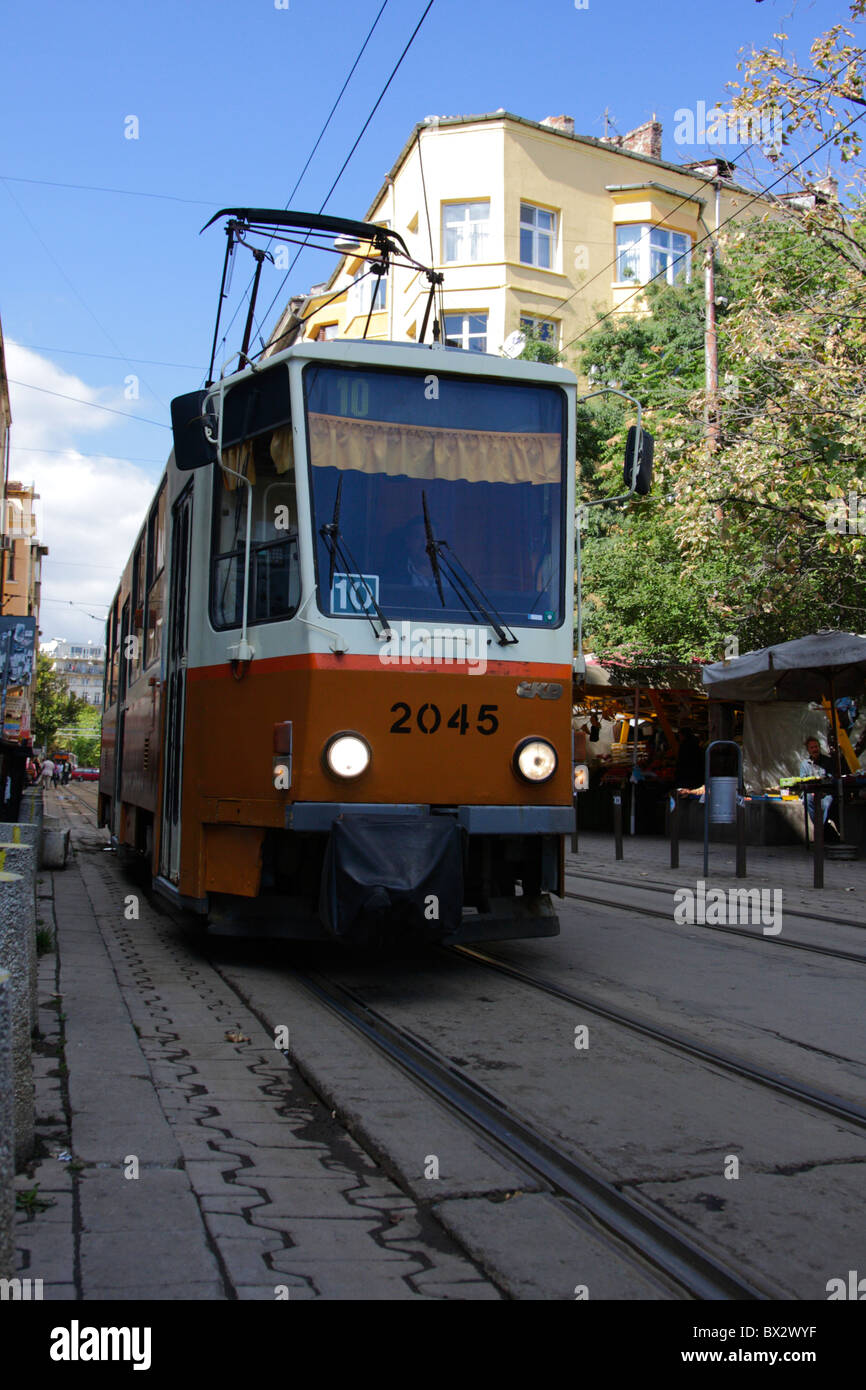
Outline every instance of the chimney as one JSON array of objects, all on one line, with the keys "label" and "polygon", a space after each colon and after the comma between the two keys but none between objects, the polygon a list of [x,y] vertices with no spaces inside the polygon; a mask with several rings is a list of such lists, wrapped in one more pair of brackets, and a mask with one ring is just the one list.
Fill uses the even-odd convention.
[{"label": "chimney", "polygon": [[622,137],[621,148],[658,159],[662,158],[662,125],[654,116],[652,120],[647,122],[628,133]]},{"label": "chimney", "polygon": [[557,116],[548,116],[540,123],[569,134],[574,134],[574,117],[566,115],[561,115]]},{"label": "chimney", "polygon": [[816,192],[823,195],[826,200],[835,202],[838,201],[838,181],[829,173],[821,179],[815,182],[813,186]]}]

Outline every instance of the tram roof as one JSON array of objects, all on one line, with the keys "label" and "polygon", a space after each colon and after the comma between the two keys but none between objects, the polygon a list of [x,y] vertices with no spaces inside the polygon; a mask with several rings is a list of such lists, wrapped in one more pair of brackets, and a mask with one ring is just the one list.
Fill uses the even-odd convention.
[{"label": "tram roof", "polygon": [[[447,370],[461,374],[576,386],[576,376],[570,369],[557,365],[526,360],[505,358],[495,354],[477,352],[439,344],[422,344],[399,340],[342,338],[325,342],[301,341],[261,359],[253,366],[231,374],[221,380],[228,382],[248,377],[275,365],[296,359],[340,363],[361,362],[379,366],[404,366],[409,369],[424,369],[433,372],[443,367],[443,359],[447,360]],[[422,360],[422,354],[428,355],[426,364]]]}]

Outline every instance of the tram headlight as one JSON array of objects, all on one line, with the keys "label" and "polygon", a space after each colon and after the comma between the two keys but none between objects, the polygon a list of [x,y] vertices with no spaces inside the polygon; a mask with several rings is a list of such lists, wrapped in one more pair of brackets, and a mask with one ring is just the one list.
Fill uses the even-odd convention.
[{"label": "tram headlight", "polygon": [[326,768],[332,775],[343,780],[350,780],[359,777],[368,767],[371,761],[371,750],[366,741],[359,735],[352,733],[340,733],[331,737],[325,745],[323,757]]},{"label": "tram headlight", "polygon": [[551,779],[556,771],[558,762],[556,751],[550,743],[543,739],[531,738],[523,741],[516,749],[513,760],[513,768],[516,774],[527,782],[535,784],[543,783]]}]

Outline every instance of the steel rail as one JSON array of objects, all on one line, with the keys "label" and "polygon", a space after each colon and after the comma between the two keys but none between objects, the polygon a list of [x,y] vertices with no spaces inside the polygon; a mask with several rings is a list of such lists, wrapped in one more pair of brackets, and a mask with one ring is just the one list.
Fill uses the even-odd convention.
[{"label": "steel rail", "polygon": [[[649,882],[625,878],[612,879],[602,874],[598,874],[583,870],[566,869],[565,878],[609,884],[618,888],[630,888],[653,893],[672,893],[677,890],[673,885],[660,883],[656,880]],[[786,915],[820,923],[844,926],[866,931],[866,922],[862,922],[786,907],[785,911]]]},{"label": "steel rail", "polygon": [[707,1300],[765,1300],[784,1296],[778,1292],[761,1290],[729,1270],[657,1215],[617,1190],[612,1183],[538,1133],[524,1117],[470,1078],[434,1048],[385,1018],[348,988],[314,973],[292,975],[310,994],[361,1035],[448,1108],[562,1196],[695,1298]]},{"label": "steel rail", "polygon": [[785,1075],[760,1068],[733,1055],[689,1038],[685,1034],[657,1026],[635,1015],[573,992],[488,955],[484,951],[470,945],[443,948],[449,953],[469,959],[525,985],[532,987],[672,1048],[702,1062],[707,1062],[731,1073],[830,1114],[834,1118],[866,1130],[866,1108],[847,1102]]},{"label": "steel rail", "polygon": [[[700,931],[713,931],[731,935],[754,943],[775,945],[777,947],[800,950],[866,965],[866,956],[853,952],[839,951],[813,944],[783,939],[779,936],[760,936],[732,927],[718,924],[699,923]],[[662,919],[675,926],[671,913],[656,908],[624,903],[613,903],[608,899],[566,890],[564,897],[594,904],[617,912],[633,912],[643,916],[650,916]]]}]

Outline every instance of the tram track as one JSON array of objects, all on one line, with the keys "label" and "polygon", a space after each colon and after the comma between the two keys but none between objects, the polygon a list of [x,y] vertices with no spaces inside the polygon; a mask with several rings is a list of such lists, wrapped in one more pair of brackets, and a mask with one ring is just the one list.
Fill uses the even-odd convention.
[{"label": "tram track", "polygon": [[[409,1029],[385,1017],[349,986],[317,971],[293,970],[290,978],[437,1101],[449,1113],[551,1193],[574,1221],[597,1229],[627,1258],[635,1259],[665,1279],[684,1297],[702,1300],[775,1300],[787,1296],[768,1281],[751,1282],[704,1250],[656,1208],[620,1191],[612,1179],[563,1147],[519,1111],[468,1075],[460,1066]],[[482,950],[467,946],[445,948],[445,952],[604,1018],[685,1055],[818,1110],[841,1122],[866,1130],[866,1110],[780,1074],[771,1072],[596,1000],[581,995],[490,957]],[[256,1006],[213,959],[210,963],[224,982],[256,1013]],[[65,791],[91,820],[96,808],[88,797]],[[160,901],[156,909],[178,921],[180,915]],[[669,913],[649,912],[670,921]],[[600,900],[600,905],[617,910],[609,901]]]},{"label": "tram track", "polygon": [[620,1192],[613,1183],[553,1142],[513,1108],[471,1078],[435,1048],[384,1017],[347,986],[316,973],[302,973],[292,976],[316,999],[369,1042],[460,1119],[538,1179],[563,1201],[575,1217],[587,1217],[674,1283],[688,1296],[704,1300],[762,1300],[780,1297],[779,1292],[751,1284],[696,1245],[660,1215]]},{"label": "tram track", "polygon": [[[866,955],[783,938],[779,936],[760,935],[734,927],[720,924],[700,923],[696,929],[726,934],[752,943],[802,951],[829,957],[833,959],[850,961],[866,966]],[[627,912],[663,920],[672,926],[676,925],[671,911],[664,911],[657,907],[647,905],[626,903],[612,903],[609,899],[593,894],[579,893],[566,889],[565,898],[585,902],[619,913]],[[572,876],[566,875],[567,880]]]},{"label": "tram track", "polygon": [[[583,870],[566,870],[565,877],[582,882],[588,881],[602,883],[620,890],[628,889],[640,892],[669,895],[677,890],[674,885],[626,878],[613,879],[603,874],[598,874]],[[827,925],[836,925],[866,931],[866,921],[858,922],[848,918],[837,917],[815,912],[808,912],[786,906],[784,915]]]},{"label": "tram track", "polygon": [[473,946],[444,947],[449,954],[465,959],[543,993],[575,1006],[642,1036],[663,1044],[701,1063],[708,1063],[738,1077],[798,1101],[848,1124],[866,1130],[866,1108],[847,1102],[783,1074],[766,1070],[733,1055],[689,1038],[676,1030],[661,1027],[628,1012],[564,988],[551,981],[542,979],[496,958]]}]

